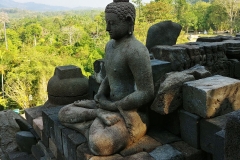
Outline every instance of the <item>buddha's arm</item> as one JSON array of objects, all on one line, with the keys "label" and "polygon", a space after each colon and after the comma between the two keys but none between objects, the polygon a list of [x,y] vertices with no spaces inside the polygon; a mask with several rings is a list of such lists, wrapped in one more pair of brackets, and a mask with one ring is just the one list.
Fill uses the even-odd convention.
[{"label": "buddha's arm", "polygon": [[128,57],[128,64],[134,77],[137,88],[137,90],[122,99],[118,101],[113,102],[109,101],[106,99],[101,99],[100,102],[100,107],[103,109],[111,111],[118,111],[117,106],[119,106],[124,110],[128,110],[135,109],[147,104],[148,103],[154,98],[154,89],[153,82],[152,73],[149,56],[148,51],[146,51],[144,55],[140,52],[138,52],[131,55],[133,56]]},{"label": "buddha's arm", "polygon": [[108,81],[107,75],[102,82],[98,90],[98,93],[94,96],[94,100],[97,102],[99,102],[99,98],[100,99],[104,98],[105,100],[106,96],[108,96],[110,92],[109,82]]}]

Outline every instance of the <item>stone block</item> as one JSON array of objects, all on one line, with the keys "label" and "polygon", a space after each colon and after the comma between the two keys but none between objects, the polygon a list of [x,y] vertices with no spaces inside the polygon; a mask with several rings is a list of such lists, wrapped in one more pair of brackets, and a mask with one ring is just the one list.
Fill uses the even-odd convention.
[{"label": "stone block", "polygon": [[39,117],[42,116],[42,110],[46,109],[46,107],[44,106],[40,106],[36,107],[32,107],[24,110],[26,119],[27,119],[27,121],[32,127],[33,125],[33,121],[34,119]]},{"label": "stone block", "polygon": [[240,111],[234,111],[233,114],[228,117],[225,129],[225,160],[235,160],[240,159],[240,151],[239,153],[240,147]]},{"label": "stone block", "polygon": [[217,132],[214,137],[214,142],[215,146],[213,150],[213,160],[225,160],[224,157],[224,151],[225,143],[224,145],[225,137],[225,130],[220,130],[222,131]]},{"label": "stone block", "polygon": [[156,128],[150,128],[147,133],[147,135],[153,138],[162,144],[162,145],[171,143],[176,142],[181,140],[180,138],[169,132],[165,130],[163,130]]},{"label": "stone block", "polygon": [[50,137],[49,140],[49,148],[50,150],[53,154],[55,158],[57,158],[58,152],[57,146],[56,145],[52,139]]},{"label": "stone block", "polygon": [[155,160],[149,153],[145,152],[141,152],[139,153],[125,157],[121,159],[118,160]]},{"label": "stone block", "polygon": [[148,49],[149,50],[153,47],[157,45],[172,45],[176,44],[177,39],[180,33],[182,28],[181,25],[178,24],[174,22],[170,21],[164,21],[157,23],[151,26],[148,31],[147,36],[146,42],[146,46]]},{"label": "stone block", "polygon": [[39,117],[34,119],[33,122],[33,127],[36,132],[40,138],[41,140],[42,138],[43,124],[42,116]]},{"label": "stone block", "polygon": [[94,156],[91,152],[89,148],[87,143],[84,143],[80,145],[77,147],[77,160],[88,160],[92,157]]},{"label": "stone block", "polygon": [[187,111],[198,115],[204,118],[208,118],[217,116],[222,115],[231,111],[240,109],[240,100],[238,97],[240,96],[240,92],[238,91],[240,86],[240,81],[235,79],[230,78],[217,75],[215,76],[214,76],[198,80],[189,82],[186,82],[183,87],[183,108]]},{"label": "stone block", "polygon": [[236,62],[238,63],[234,63],[234,77],[238,79],[240,79],[240,62]]},{"label": "stone block", "polygon": [[58,121],[55,121],[54,126],[54,134],[55,138],[53,139],[55,139],[55,143],[60,153],[62,154],[64,153],[63,149],[62,134],[62,129],[66,128]]},{"label": "stone block", "polygon": [[167,73],[171,72],[171,63],[169,62],[159,60],[155,59],[154,59],[150,61],[152,62],[151,63],[153,78],[154,84],[162,77]]},{"label": "stone block", "polygon": [[22,118],[16,119],[15,120],[20,128],[21,131],[31,131],[29,130],[33,128],[27,121],[27,120],[21,117]]},{"label": "stone block", "polygon": [[62,134],[62,139],[63,153],[65,157],[68,157],[68,144],[67,146],[68,142],[67,144],[68,135],[76,133],[76,131],[68,128],[64,128],[63,130],[62,128],[62,132],[61,136]]},{"label": "stone block", "polygon": [[151,109],[158,113],[162,115],[165,115],[171,113],[175,111],[180,107],[182,107],[182,100],[183,102],[182,93],[182,87],[184,82],[192,81],[195,80],[194,76],[181,72],[172,72],[165,74],[165,75],[160,81],[160,86],[156,96],[151,106]]},{"label": "stone block", "polygon": [[191,45],[183,44],[179,44],[174,46],[185,48],[187,49],[187,52],[190,58],[190,67],[192,67],[198,64],[201,65],[205,65],[206,63],[206,59],[204,59],[204,55],[201,54],[201,49],[203,49],[203,47],[198,45]]},{"label": "stone block", "polygon": [[162,144],[154,139],[147,135],[146,135],[143,137],[137,142],[128,147],[120,152],[120,155],[125,156],[123,157],[127,156],[141,152],[145,152],[143,151],[149,152],[153,150],[157,147],[162,145]]},{"label": "stone block", "polygon": [[[44,125],[43,131],[46,135],[47,136],[53,138],[54,138],[54,130],[53,132],[54,126],[54,121],[58,121],[58,114],[59,110],[64,106],[60,106],[56,107],[53,107],[44,109],[42,112],[43,122],[43,127]],[[50,132],[51,134],[53,137],[50,136]]]},{"label": "stone block", "polygon": [[89,86],[89,92],[88,90],[89,99],[93,99],[95,94],[97,94],[100,84],[100,83],[97,82],[94,76],[89,76],[89,82],[88,80]]},{"label": "stone block", "polygon": [[170,46],[162,46],[158,45],[160,46],[156,46],[151,49],[150,52],[153,53],[154,57],[159,60],[167,61],[171,63],[171,70],[174,71],[181,71],[190,68],[190,59],[187,53],[187,52],[186,48]]},{"label": "stone block", "polygon": [[196,80],[208,77],[212,76],[211,75],[211,73],[207,70],[206,69],[204,66],[196,65],[194,66],[189,69],[182,71],[184,73],[191,75],[193,75]]},{"label": "stone block", "polygon": [[19,159],[20,160],[20,158],[21,158],[28,155],[28,153],[24,152],[15,151],[13,152],[7,153],[7,156],[9,160],[15,160]]},{"label": "stone block", "polygon": [[205,152],[204,152],[201,150],[199,150],[189,145],[183,141],[178,141],[180,142],[171,143],[170,145],[179,151],[184,155],[185,159],[186,160],[204,160],[206,159],[206,155]]},{"label": "stone block", "polygon": [[168,144],[166,144],[164,145],[156,148],[156,149],[149,153],[155,160],[184,160],[184,156],[183,153],[182,153]]},{"label": "stone block", "polygon": [[90,160],[123,160],[123,157],[121,155],[117,154],[109,156],[94,156],[89,159]]},{"label": "stone block", "polygon": [[[55,158],[53,154],[50,150],[50,149],[45,146],[42,141],[38,141],[37,145],[44,154],[44,158],[48,160],[50,160],[54,158]],[[49,144],[48,145],[49,147]]]},{"label": "stone block", "polygon": [[214,146],[215,148],[217,144],[215,144],[215,134],[225,128],[225,127],[227,120],[228,116],[232,114],[234,112],[229,113],[224,115],[209,119],[204,119],[200,120],[200,148],[206,152],[211,153],[213,154],[214,152]]},{"label": "stone block", "polygon": [[26,152],[30,154],[31,153],[31,149],[33,145],[36,145],[37,141],[34,135],[29,131],[19,131],[21,132],[17,132],[16,136],[16,140],[19,148],[22,152]]},{"label": "stone block", "polygon": [[179,113],[180,122],[180,126],[181,136],[182,140],[189,144],[191,146],[195,148],[199,148],[200,147],[199,140],[200,137],[199,132],[199,126],[200,116],[198,116],[194,114],[188,112],[184,110],[180,110]]},{"label": "stone block", "polygon": [[177,136],[181,135],[180,134],[180,121],[178,111],[174,111],[174,112],[167,115],[164,115],[162,121],[163,119],[163,126],[162,126],[163,128]]},{"label": "stone block", "polygon": [[76,160],[77,158],[77,153],[76,151],[78,146],[86,142],[87,142],[87,140],[82,134],[78,133],[72,133],[74,134],[69,134],[67,139],[68,155],[68,160]]},{"label": "stone block", "polygon": [[39,160],[46,155],[44,153],[39,146],[35,145],[34,146],[33,145],[31,149],[32,153],[32,154],[34,157],[35,158],[38,160]]},{"label": "stone block", "polygon": [[201,37],[197,39],[197,42],[221,42],[222,40],[222,38],[220,37]]},{"label": "stone block", "polygon": [[49,147],[49,140],[50,136],[49,138],[45,133],[46,132],[42,132],[42,144],[43,142],[44,146]]},{"label": "stone block", "polygon": [[229,46],[230,47],[240,47],[240,41],[238,40],[224,40],[223,43],[225,43],[228,49]]}]

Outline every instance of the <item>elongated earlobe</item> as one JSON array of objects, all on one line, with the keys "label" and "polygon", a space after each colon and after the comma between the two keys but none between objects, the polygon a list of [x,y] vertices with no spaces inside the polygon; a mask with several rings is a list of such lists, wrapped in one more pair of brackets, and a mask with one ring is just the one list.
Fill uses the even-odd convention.
[{"label": "elongated earlobe", "polygon": [[126,19],[128,22],[129,23],[129,27],[128,31],[129,35],[132,35],[134,30],[134,22],[133,18],[129,13],[126,17]]}]

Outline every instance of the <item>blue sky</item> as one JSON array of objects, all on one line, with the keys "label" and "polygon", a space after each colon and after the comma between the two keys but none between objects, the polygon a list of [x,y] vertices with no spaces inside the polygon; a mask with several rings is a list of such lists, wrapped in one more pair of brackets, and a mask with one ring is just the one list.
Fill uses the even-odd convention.
[{"label": "blue sky", "polygon": [[[91,7],[105,7],[107,4],[112,2],[114,0],[13,0],[16,2],[22,2],[20,3],[28,2],[32,2],[44,4],[57,6],[74,7],[84,6]],[[148,3],[152,0],[142,0],[143,3]]]}]

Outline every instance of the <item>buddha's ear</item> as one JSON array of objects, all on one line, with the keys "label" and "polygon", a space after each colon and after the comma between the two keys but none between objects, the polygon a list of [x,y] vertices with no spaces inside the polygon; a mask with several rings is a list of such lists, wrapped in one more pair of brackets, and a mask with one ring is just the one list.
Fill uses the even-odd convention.
[{"label": "buddha's ear", "polygon": [[134,24],[134,18],[129,14],[127,14],[126,17],[126,21],[130,23],[130,24]]},{"label": "buddha's ear", "polygon": [[126,17],[126,21],[129,23],[129,27],[128,31],[129,35],[132,35],[134,30],[134,19],[129,13]]}]

